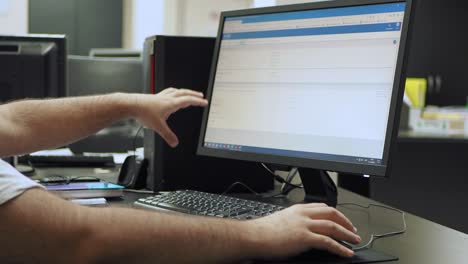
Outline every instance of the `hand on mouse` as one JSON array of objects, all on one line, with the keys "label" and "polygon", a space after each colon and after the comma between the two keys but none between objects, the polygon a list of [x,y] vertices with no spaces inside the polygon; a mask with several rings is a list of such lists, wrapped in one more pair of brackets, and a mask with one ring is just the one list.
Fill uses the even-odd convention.
[{"label": "hand on mouse", "polygon": [[340,212],[335,209],[324,204],[304,204],[293,206],[270,216],[249,221],[252,238],[255,239],[256,251],[266,258],[284,257],[298,254],[306,251],[310,249],[318,249],[325,250],[344,257],[352,257],[354,254],[352,250],[337,242],[336,240],[342,240],[353,244],[357,244],[361,242],[361,238],[356,234],[356,230],[352,223]]}]

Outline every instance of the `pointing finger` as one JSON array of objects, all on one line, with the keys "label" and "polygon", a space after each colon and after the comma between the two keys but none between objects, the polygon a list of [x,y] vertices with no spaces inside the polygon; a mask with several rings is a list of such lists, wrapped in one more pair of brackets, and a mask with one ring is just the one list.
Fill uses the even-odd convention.
[{"label": "pointing finger", "polygon": [[187,89],[178,89],[175,93],[174,95],[177,97],[186,96],[193,96],[199,98],[203,98],[204,94],[200,92]]},{"label": "pointing finger", "polygon": [[175,109],[173,109],[174,112],[180,109],[182,109],[191,106],[199,106],[203,107],[207,105],[208,103],[206,99],[190,96],[184,96],[182,97],[178,97],[175,102]]}]

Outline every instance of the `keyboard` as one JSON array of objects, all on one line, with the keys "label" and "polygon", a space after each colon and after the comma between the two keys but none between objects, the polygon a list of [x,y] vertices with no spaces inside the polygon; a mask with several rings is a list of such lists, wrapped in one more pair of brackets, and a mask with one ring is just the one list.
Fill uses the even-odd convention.
[{"label": "keyboard", "polygon": [[[139,199],[133,204],[138,207],[196,215],[244,220],[257,218],[269,215],[286,208],[281,206],[260,202],[237,198],[221,195],[189,190],[182,191],[167,192],[157,195]],[[397,260],[397,258],[381,254],[370,249],[356,252],[356,255],[352,258],[344,258],[322,250],[313,249],[284,260],[273,261],[268,261],[268,263],[327,263],[331,264],[364,263],[371,263]]]},{"label": "keyboard", "polygon": [[63,167],[114,167],[115,165],[114,160],[112,156],[87,156],[83,155],[63,156],[49,156],[31,155],[29,156],[25,156],[20,158],[20,162],[29,162],[35,166],[39,167],[43,166],[54,167],[52,166]]},{"label": "keyboard", "polygon": [[244,220],[262,217],[284,209],[285,207],[275,205],[266,203],[231,197],[223,195],[209,193],[189,190],[169,192],[140,199],[134,203],[135,206],[159,210],[171,211],[176,212],[194,215],[206,216]]}]

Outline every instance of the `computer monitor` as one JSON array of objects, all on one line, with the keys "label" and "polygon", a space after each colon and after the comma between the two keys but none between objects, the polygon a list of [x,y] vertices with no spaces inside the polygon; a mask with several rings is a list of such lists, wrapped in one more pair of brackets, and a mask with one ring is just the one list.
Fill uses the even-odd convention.
[{"label": "computer monitor", "polygon": [[[143,67],[141,58],[101,57],[78,56],[70,55],[68,59],[69,88],[66,96],[80,96],[105,94],[118,92],[133,93],[143,93]],[[75,153],[94,152],[126,152],[135,148],[143,146],[143,133],[136,135],[140,125],[133,119],[126,119],[112,125],[85,139],[73,143],[69,145],[70,149]]]},{"label": "computer monitor", "polygon": [[66,39],[64,35],[42,35],[32,34],[28,35],[0,36],[0,102],[4,102],[21,99],[28,98],[63,97],[66,93]]},{"label": "computer monitor", "polygon": [[354,0],[350,1],[333,1],[226,12],[222,12],[210,81],[207,94],[209,104],[204,113],[197,153],[203,155],[300,167],[300,174],[306,194],[306,201],[318,201],[336,205],[336,187],[326,172],[331,171],[377,176],[388,176],[392,144],[397,136],[399,114],[405,81],[406,55],[405,51],[413,1],[383,0]]},{"label": "computer monitor", "polygon": [[[38,98],[61,97],[65,96],[67,87],[66,76],[66,58],[67,54],[66,45],[66,37],[63,35],[51,35],[29,34],[27,35],[0,35],[0,103],[29,98]],[[34,172],[31,167],[23,165],[18,165],[16,157],[13,157],[13,165],[21,172],[25,174]]]},{"label": "computer monitor", "polygon": [[67,96],[77,96],[101,94],[116,92],[139,93],[143,93],[143,67],[141,58],[102,57],[75,56],[71,55],[68,59],[69,88]]}]

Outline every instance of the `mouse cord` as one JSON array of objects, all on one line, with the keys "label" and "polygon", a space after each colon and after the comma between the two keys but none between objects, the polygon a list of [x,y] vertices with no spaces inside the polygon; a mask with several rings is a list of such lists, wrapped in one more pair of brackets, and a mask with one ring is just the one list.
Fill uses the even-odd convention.
[{"label": "mouse cord", "polygon": [[138,137],[140,133],[143,128],[143,126],[140,126],[135,135],[133,141],[133,151],[135,156],[136,156],[137,142]]},{"label": "mouse cord", "polygon": [[294,188],[303,188],[303,186],[293,184],[279,176],[265,164],[263,163],[261,163],[261,166],[265,168],[274,178],[277,181],[281,183],[291,187]]},{"label": "mouse cord", "polygon": [[371,236],[368,242],[362,246],[354,247],[350,244],[346,243],[350,246],[351,246],[353,251],[358,251],[362,250],[367,249],[377,240],[383,238],[390,237],[403,234],[407,231],[407,226],[405,216],[405,212],[401,210],[391,207],[382,205],[374,204],[370,204],[366,206],[354,203],[343,203],[336,205],[339,206],[345,207],[348,206],[356,206],[365,209],[369,209],[372,207],[377,207],[392,211],[399,212],[402,216],[402,223],[403,227],[401,230],[380,234],[371,234]]}]

